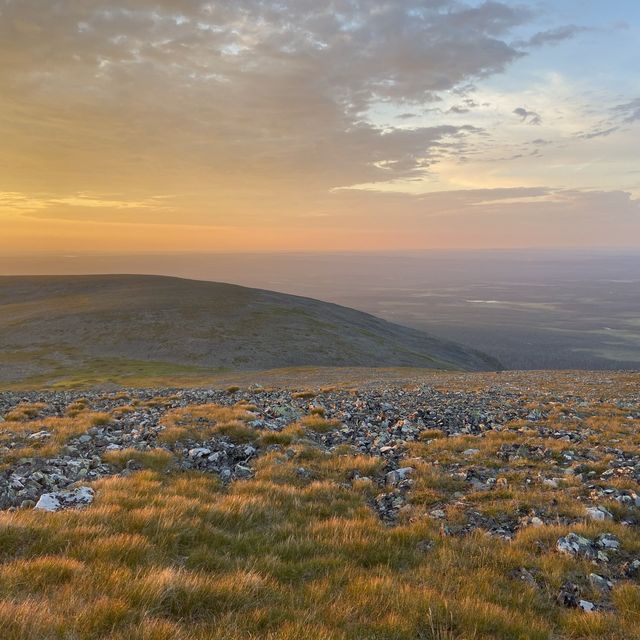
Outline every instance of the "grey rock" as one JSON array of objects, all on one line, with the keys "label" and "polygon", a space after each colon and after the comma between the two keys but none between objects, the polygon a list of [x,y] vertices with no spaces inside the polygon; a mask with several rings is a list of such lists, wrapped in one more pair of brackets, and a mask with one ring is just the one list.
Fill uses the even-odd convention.
[{"label": "grey rock", "polygon": [[91,503],[94,497],[94,492],[92,488],[84,486],[75,489],[50,493],[46,493],[41,496],[34,508],[38,510],[53,512],[68,508],[79,507],[85,506]]},{"label": "grey rock", "polygon": [[210,455],[212,451],[208,448],[204,447],[198,447],[189,450],[188,454],[190,458],[195,459],[202,458]]},{"label": "grey rock", "polygon": [[620,547],[620,542],[617,537],[609,533],[599,535],[595,543],[597,547],[604,549],[611,550],[618,550]]},{"label": "grey rock", "polygon": [[385,477],[386,484],[390,486],[394,486],[398,484],[402,481],[409,477],[414,471],[414,467],[404,467],[388,472]]},{"label": "grey rock", "polygon": [[599,506],[597,507],[590,507],[586,509],[587,514],[589,518],[596,521],[613,520],[613,515],[604,507]]},{"label": "grey rock", "polygon": [[595,573],[591,573],[588,577],[590,584],[597,590],[605,592],[610,590],[612,586],[612,583],[601,576]]},{"label": "grey rock", "polygon": [[572,532],[565,536],[558,539],[556,547],[560,552],[570,555],[577,556],[587,556],[592,555],[592,546],[590,540]]},{"label": "grey rock", "polygon": [[596,609],[595,605],[592,602],[584,600],[580,600],[578,604],[579,608],[586,612],[594,612]]}]

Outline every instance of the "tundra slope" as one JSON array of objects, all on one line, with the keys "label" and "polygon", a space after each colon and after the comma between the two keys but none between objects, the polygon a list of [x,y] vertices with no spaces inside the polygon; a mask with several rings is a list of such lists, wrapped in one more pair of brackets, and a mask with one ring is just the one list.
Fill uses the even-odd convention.
[{"label": "tundra slope", "polygon": [[353,366],[410,366],[439,369],[492,370],[502,368],[496,360],[480,352],[344,307],[307,298],[225,284],[155,276],[106,276],[0,277],[0,380],[15,381],[42,374],[59,375],[82,368],[106,371],[119,365],[130,370],[132,362],[154,364],[169,369],[192,371],[257,370],[300,365]]},{"label": "tundra slope", "polygon": [[640,501],[639,374],[553,373],[464,374],[431,372],[397,385],[370,381],[357,388],[292,389],[286,388],[123,389],[115,394],[96,391],[12,392],[0,393],[2,481],[0,626],[13,638],[147,638],[195,640],[250,637],[289,640],[298,637],[356,639],[616,639],[636,637],[640,615]]}]

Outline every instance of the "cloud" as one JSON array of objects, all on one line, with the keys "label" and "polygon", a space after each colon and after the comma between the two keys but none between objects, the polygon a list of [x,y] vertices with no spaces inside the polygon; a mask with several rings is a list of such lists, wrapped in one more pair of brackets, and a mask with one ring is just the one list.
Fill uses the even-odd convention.
[{"label": "cloud", "polygon": [[539,125],[542,123],[542,119],[540,115],[534,111],[530,111],[523,107],[519,107],[513,110],[514,114],[520,117],[522,122],[526,122],[531,125]]},{"label": "cloud", "polygon": [[581,33],[593,30],[589,28],[575,25],[565,25],[538,32],[526,40],[519,40],[515,46],[528,48],[549,45],[553,45],[572,38]]},{"label": "cloud", "polygon": [[[415,220],[407,229],[408,236],[428,217],[444,217],[448,210],[461,218],[502,207],[498,204],[474,203],[460,185],[537,184],[540,171],[518,173],[531,129],[512,125],[516,116],[525,124],[542,124],[544,139],[569,138],[577,128],[553,91],[553,99],[539,100],[507,79],[500,95],[486,81],[527,55],[516,40],[522,32],[531,33],[537,16],[519,2],[487,0],[237,0],[226,2],[203,0],[0,0],[0,160],[4,198],[0,196],[0,216],[10,211],[46,232],[45,222],[81,221],[186,225],[278,230],[317,223],[342,229],[375,224],[386,232],[400,219]],[[540,32],[528,39],[528,48],[554,44],[582,30],[571,25]],[[382,192],[400,184],[443,190],[431,199],[392,197]],[[617,120],[636,121],[638,105],[631,101],[616,108]],[[490,160],[505,156],[520,159],[500,166]],[[170,202],[157,199],[159,194],[171,195]],[[508,206],[529,206],[523,200]]]},{"label": "cloud", "polygon": [[467,113],[471,110],[468,106],[460,105],[454,105],[448,109],[446,113],[463,114]]},{"label": "cloud", "polygon": [[624,123],[632,123],[640,120],[640,97],[626,103],[618,105],[614,108],[614,113],[619,117],[621,117]]},{"label": "cloud", "polygon": [[640,120],[640,98],[636,98],[628,102],[614,106],[608,110],[608,117],[598,122],[589,131],[577,133],[577,137],[588,140],[596,138],[600,138],[607,137],[621,130],[629,129],[626,125],[630,125]]},{"label": "cloud", "polygon": [[619,130],[620,126],[613,126],[606,128],[597,128],[589,132],[579,134],[579,137],[587,140],[596,138],[601,137],[606,137],[614,133]]},{"label": "cloud", "polygon": [[387,131],[385,126],[370,119],[369,112],[378,105],[423,106],[439,99],[438,94],[501,71],[523,54],[508,43],[512,30],[531,18],[528,10],[502,2],[467,3],[456,0],[335,1],[326,4],[304,0],[211,2],[179,0],[95,0],[43,3],[39,0],[5,0],[0,3],[0,107],[6,115],[0,129],[4,150],[0,155],[23,164],[32,175],[49,175],[48,190],[54,184],[102,192],[117,187],[129,188],[136,174],[138,188],[152,192],[168,184],[175,188],[229,187],[250,181],[252,189],[276,181],[279,188],[327,189],[352,183],[409,175],[424,169],[447,152],[441,136],[454,135],[462,129],[419,128],[409,131]]}]

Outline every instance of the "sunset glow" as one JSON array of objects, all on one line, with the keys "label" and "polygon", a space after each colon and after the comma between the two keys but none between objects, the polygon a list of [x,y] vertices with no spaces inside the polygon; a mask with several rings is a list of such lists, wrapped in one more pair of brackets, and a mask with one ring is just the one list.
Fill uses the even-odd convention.
[{"label": "sunset glow", "polygon": [[219,2],[178,0],[82,1],[0,0],[0,251],[6,254],[81,251],[87,252],[353,250],[544,246],[640,246],[640,79],[640,7],[635,1],[485,2],[454,0],[335,1]]}]

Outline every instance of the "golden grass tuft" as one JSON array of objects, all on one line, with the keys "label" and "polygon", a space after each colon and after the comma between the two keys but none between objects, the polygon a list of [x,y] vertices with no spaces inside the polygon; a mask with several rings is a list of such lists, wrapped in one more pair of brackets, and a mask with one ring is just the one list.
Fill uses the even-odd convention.
[{"label": "golden grass tuft", "polygon": [[10,411],[4,415],[4,419],[8,422],[25,422],[33,419],[37,417],[46,409],[48,405],[44,403],[20,403]]},{"label": "golden grass tuft", "polygon": [[324,418],[324,416],[317,413],[312,413],[300,419],[299,424],[305,428],[316,433],[326,433],[335,429],[341,425],[340,420],[331,419],[331,420]]},{"label": "golden grass tuft", "polygon": [[292,393],[292,397],[296,399],[309,399],[313,398],[317,395],[315,391],[309,390],[303,390],[305,391],[301,391]]},{"label": "golden grass tuft", "polygon": [[246,423],[255,417],[252,412],[253,406],[245,403],[241,403],[232,407],[228,407],[215,404],[193,405],[172,410],[166,413],[162,421],[164,428],[159,437],[159,441],[171,444],[188,440],[202,440],[217,434],[226,436],[239,443],[253,441],[257,436],[256,431],[250,427]]},{"label": "golden grass tuft", "polygon": [[104,453],[102,457],[104,461],[109,463],[120,469],[124,469],[129,461],[133,461],[142,468],[163,472],[168,470],[175,464],[175,457],[170,451],[160,448],[141,450],[130,448],[126,449],[108,451]]},{"label": "golden grass tuft", "polygon": [[[84,411],[73,416],[51,417],[34,419],[27,422],[8,422],[0,424],[0,445],[4,442],[10,441],[16,445],[2,456],[2,462],[9,463],[21,458],[40,457],[51,457],[58,454],[63,446],[71,439],[85,433],[93,427],[108,424],[111,420],[111,416],[106,413]],[[49,436],[31,440],[31,435],[42,431],[49,432]]]},{"label": "golden grass tuft", "polygon": [[305,432],[303,427],[297,424],[292,424],[279,431],[270,431],[266,430],[261,432],[258,438],[258,442],[261,446],[278,445],[288,446],[303,436]]}]

